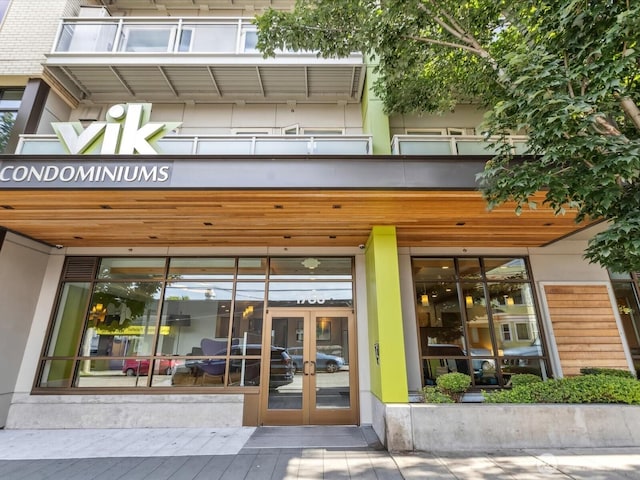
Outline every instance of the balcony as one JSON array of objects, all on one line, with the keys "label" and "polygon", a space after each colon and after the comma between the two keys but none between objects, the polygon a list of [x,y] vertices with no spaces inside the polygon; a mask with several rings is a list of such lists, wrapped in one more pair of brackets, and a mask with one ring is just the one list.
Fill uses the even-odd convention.
[{"label": "balcony", "polygon": [[365,68],[361,54],[355,53],[346,58],[336,59],[319,58],[315,52],[281,52],[274,58],[264,58],[256,49],[257,34],[251,18],[173,17],[77,17],[62,20],[53,47],[45,62],[45,72],[61,85],[75,101],[86,99],[94,102],[165,101],[190,101],[231,102],[235,101],[268,102],[288,101],[311,102],[359,102],[363,91]]},{"label": "balcony", "polygon": [[[485,137],[473,135],[395,135],[392,141],[392,154],[397,155],[495,155],[497,152],[492,143],[485,140]],[[525,153],[527,136],[508,136],[509,142],[512,146],[514,154],[521,154]]]},{"label": "balcony", "polygon": [[[372,155],[372,137],[364,135],[340,136],[307,136],[289,135],[277,136],[273,135],[257,136],[244,135],[226,136],[188,136],[177,135],[161,138],[156,143],[161,154],[172,155],[324,155]],[[15,154],[51,155],[67,154],[59,140],[55,135],[22,135]]]}]

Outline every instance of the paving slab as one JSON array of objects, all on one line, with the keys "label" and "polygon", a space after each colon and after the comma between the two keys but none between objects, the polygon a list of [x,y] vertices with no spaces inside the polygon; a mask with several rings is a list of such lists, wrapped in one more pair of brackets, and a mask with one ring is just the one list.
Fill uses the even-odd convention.
[{"label": "paving slab", "polygon": [[640,447],[544,450],[540,449],[479,452],[386,452],[370,426],[360,427],[245,427],[237,429],[196,429],[46,430],[32,431],[0,430],[0,480],[313,480],[317,479],[402,480],[442,479],[447,480],[623,480],[640,479]]}]

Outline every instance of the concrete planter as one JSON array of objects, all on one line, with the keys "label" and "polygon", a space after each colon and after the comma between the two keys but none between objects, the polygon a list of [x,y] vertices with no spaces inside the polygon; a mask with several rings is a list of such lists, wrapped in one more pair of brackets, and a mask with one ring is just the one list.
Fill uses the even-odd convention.
[{"label": "concrete planter", "polygon": [[640,425],[640,406],[592,404],[586,405],[548,404],[487,404],[463,403],[459,404],[408,404],[378,405],[373,409],[383,408],[383,420],[374,424],[374,429],[390,451],[448,451],[469,450],[486,451],[500,449],[591,447],[617,447],[640,446],[640,432],[635,426]]}]

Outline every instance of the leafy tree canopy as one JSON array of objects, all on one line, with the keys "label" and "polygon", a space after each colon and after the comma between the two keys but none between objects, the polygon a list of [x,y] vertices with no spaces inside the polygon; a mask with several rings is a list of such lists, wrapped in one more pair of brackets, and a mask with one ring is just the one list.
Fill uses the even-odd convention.
[{"label": "leafy tree canopy", "polygon": [[268,56],[282,49],[319,51],[321,56],[345,56],[356,50],[376,59],[378,78],[374,87],[388,113],[443,112],[459,102],[470,101],[489,107],[485,131],[503,139],[510,133],[523,132],[529,135],[527,156],[515,159],[506,141],[499,141],[500,153],[488,163],[478,179],[490,208],[511,199],[518,203],[517,211],[537,206],[529,199],[534,192],[546,189],[545,203],[561,214],[568,208],[578,211],[578,220],[604,219],[609,227],[591,240],[585,257],[615,271],[640,271],[640,112],[636,106],[640,93],[640,2],[609,0],[298,0],[292,12],[269,10],[257,19],[259,34],[258,47]]}]

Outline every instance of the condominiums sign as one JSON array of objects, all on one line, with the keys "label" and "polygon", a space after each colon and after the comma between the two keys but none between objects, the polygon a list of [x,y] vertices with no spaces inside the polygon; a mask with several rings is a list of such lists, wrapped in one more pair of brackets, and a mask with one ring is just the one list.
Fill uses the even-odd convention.
[{"label": "condominiums sign", "polygon": [[123,183],[129,186],[141,186],[168,182],[171,175],[171,162],[104,162],[100,163],[76,161],[62,161],[54,164],[39,162],[4,162],[0,163],[0,186],[45,186],[52,187],[59,186],[68,188],[82,186],[116,186]]},{"label": "condominiums sign", "polygon": [[107,113],[105,122],[93,122],[85,128],[78,122],[52,123],[52,126],[65,150],[71,155],[91,155],[82,160],[61,157],[60,161],[48,161],[28,160],[26,156],[24,161],[0,161],[0,186],[31,187],[117,187],[157,186],[168,183],[171,177],[172,162],[145,159],[140,161],[131,160],[119,161],[112,158],[96,161],[96,155],[154,155],[158,153],[155,141],[180,125],[180,122],[150,122],[151,104],[129,104],[111,106]]}]

